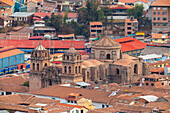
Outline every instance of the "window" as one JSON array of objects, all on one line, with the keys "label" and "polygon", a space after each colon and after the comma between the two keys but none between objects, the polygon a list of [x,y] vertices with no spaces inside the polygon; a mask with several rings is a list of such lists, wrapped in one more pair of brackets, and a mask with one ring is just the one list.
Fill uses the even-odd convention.
[{"label": "window", "polygon": [[76,109],[76,113],[79,113],[78,109],[77,111]]},{"label": "window", "polygon": [[162,15],[167,15],[167,12],[162,12]]},{"label": "window", "polygon": [[164,85],[164,83],[161,84]]},{"label": "window", "polygon": [[136,63],[134,66],[134,74],[138,74],[138,65]]},{"label": "window", "polygon": [[163,16],[163,20],[166,21],[168,19],[164,17]]},{"label": "window", "polygon": [[158,20],[160,20],[160,17],[158,17]]},{"label": "window", "polygon": [[104,108],[105,107],[102,103],[102,108]]},{"label": "window", "polygon": [[79,73],[81,73],[81,66],[79,66]]},{"label": "window", "polygon": [[5,9],[1,9],[1,11],[5,11]]},{"label": "window", "polygon": [[155,16],[153,19],[154,20],[156,20]]},{"label": "window", "polygon": [[151,83],[151,86],[154,86],[154,83]]},{"label": "window", "polygon": [[37,71],[39,71],[39,64],[37,64]]},{"label": "window", "polygon": [[47,65],[47,63],[45,63],[45,68]]},{"label": "window", "polygon": [[158,7],[158,10],[160,10],[160,7]]},{"label": "window", "polygon": [[153,7],[153,10],[156,10],[156,7]]},{"label": "window", "polygon": [[153,26],[156,26],[156,23],[154,23]]},{"label": "window", "polygon": [[107,54],[106,57],[106,59],[110,59],[110,54]]},{"label": "window", "polygon": [[165,41],[165,39],[162,39],[162,41]]},{"label": "window", "polygon": [[67,60],[69,60],[69,56],[67,56]]},{"label": "window", "polygon": [[131,32],[127,32],[127,34],[131,34]]},{"label": "window", "polygon": [[116,72],[116,74],[119,75],[119,69],[117,67]]},{"label": "window", "polygon": [[64,72],[67,73],[67,66],[64,67]]},{"label": "window", "polygon": [[70,100],[68,100],[68,103],[70,103]]},{"label": "window", "polygon": [[146,83],[147,86],[150,84]]},{"label": "window", "polygon": [[159,22],[158,25],[159,26],[160,26]]},{"label": "window", "polygon": [[156,12],[153,12],[153,15],[156,15]]},{"label": "window", "polygon": [[131,30],[131,27],[127,27],[127,30]]},{"label": "window", "polygon": [[71,75],[71,66],[69,66],[69,72]]},{"label": "window", "polygon": [[167,26],[167,23],[163,23],[163,26]]},{"label": "window", "polygon": [[127,25],[131,25],[131,23],[127,23]]},{"label": "window", "polygon": [[157,12],[158,15],[160,15],[160,12]]},{"label": "window", "polygon": [[166,10],[167,10],[167,7],[164,7],[161,9]]},{"label": "window", "polygon": [[8,20],[5,21],[8,22]]},{"label": "window", "polygon": [[75,68],[75,72],[77,75],[77,65]]},{"label": "window", "polygon": [[77,56],[77,60],[79,60],[79,56]]},{"label": "window", "polygon": [[35,63],[33,63],[33,70],[35,70]]}]

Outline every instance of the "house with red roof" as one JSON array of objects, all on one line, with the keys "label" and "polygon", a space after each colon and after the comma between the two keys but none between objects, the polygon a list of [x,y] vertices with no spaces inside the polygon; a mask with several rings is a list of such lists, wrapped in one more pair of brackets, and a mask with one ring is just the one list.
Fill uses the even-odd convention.
[{"label": "house with red roof", "polygon": [[128,54],[129,55],[136,56],[140,56],[141,54],[141,53],[146,46],[146,44],[134,38],[130,37],[126,37],[126,38],[115,39],[115,41],[120,43],[121,44],[121,48],[122,52]]}]

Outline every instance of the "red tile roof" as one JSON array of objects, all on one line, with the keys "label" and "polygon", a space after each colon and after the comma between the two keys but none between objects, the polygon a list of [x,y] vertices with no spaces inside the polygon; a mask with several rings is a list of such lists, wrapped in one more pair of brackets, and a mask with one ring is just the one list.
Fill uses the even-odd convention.
[{"label": "red tile roof", "polygon": [[[42,45],[46,48],[51,48],[52,45],[54,48],[63,49],[67,49],[71,47],[71,44],[73,44],[73,47],[77,49],[84,49],[84,47],[85,41],[81,41],[65,40],[61,41],[57,40],[41,40]],[[36,48],[39,44],[39,40],[13,40],[5,39],[7,40],[0,39],[0,47],[13,46],[19,48]]]},{"label": "red tile roof", "polygon": [[62,62],[60,61],[53,61],[50,63],[58,64],[62,64]]},{"label": "red tile roof", "polygon": [[125,38],[115,39],[115,41],[120,43],[121,45],[122,52],[133,51],[133,50],[144,49],[146,46],[146,44],[134,38],[128,37]]},{"label": "red tile roof", "polygon": [[158,1],[154,1],[151,5],[152,6],[170,6],[170,0],[156,0]]},{"label": "red tile roof", "polygon": [[30,37],[29,40],[34,39],[42,39],[42,36],[33,36],[35,37]]},{"label": "red tile roof", "polygon": [[12,6],[16,3],[10,0],[0,0],[2,2],[8,5]]}]

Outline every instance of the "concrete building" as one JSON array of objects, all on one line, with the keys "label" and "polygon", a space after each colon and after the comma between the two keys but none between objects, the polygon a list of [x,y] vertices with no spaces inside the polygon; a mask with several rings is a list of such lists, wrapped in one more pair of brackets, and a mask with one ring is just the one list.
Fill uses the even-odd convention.
[{"label": "concrete building", "polygon": [[167,43],[168,39],[168,34],[152,34],[152,42],[157,43]]},{"label": "concrete building", "polygon": [[24,12],[16,12],[12,14],[8,17],[10,17],[14,18],[14,22],[16,22],[14,24],[16,25],[24,23],[25,24],[33,24],[33,17],[34,13],[30,12],[32,13]]},{"label": "concrete building", "polygon": [[103,27],[102,22],[90,22],[90,40],[94,40],[98,39],[98,36],[102,33],[103,29]]},{"label": "concrete building", "polygon": [[159,87],[169,86],[170,84],[169,77],[167,76],[161,75],[154,74],[145,76],[142,77],[140,82],[142,86],[153,88],[161,88]]},{"label": "concrete building", "polygon": [[152,31],[153,33],[157,33],[162,31],[169,30],[170,24],[170,1],[168,0],[162,0],[164,1],[160,0],[158,0],[156,1],[151,4],[152,8]]},{"label": "concrete building", "polygon": [[134,36],[138,30],[138,23],[137,19],[135,19],[132,17],[129,18],[131,19],[125,19],[125,36]]},{"label": "concrete building", "polygon": [[12,14],[13,13],[14,13],[15,2],[14,2],[10,0],[1,0],[0,2],[1,6],[0,11],[0,17],[6,17]]},{"label": "concrete building", "polygon": [[[11,46],[9,47],[5,47],[1,49],[0,50],[0,75],[3,74],[8,73],[14,70],[16,65],[19,64],[24,63],[24,52],[20,51],[22,50],[16,49],[16,47]],[[22,67],[20,68],[23,68],[23,65],[21,65]]]}]

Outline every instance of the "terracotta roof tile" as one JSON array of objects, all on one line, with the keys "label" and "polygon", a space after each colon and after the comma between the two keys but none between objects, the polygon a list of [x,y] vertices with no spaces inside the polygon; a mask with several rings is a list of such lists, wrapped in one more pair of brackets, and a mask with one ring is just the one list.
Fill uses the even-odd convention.
[{"label": "terracotta roof tile", "polygon": [[102,22],[90,22],[90,25],[102,25]]},{"label": "terracotta roof tile", "polygon": [[16,3],[10,0],[0,0],[2,2],[11,6],[12,6]]},{"label": "terracotta roof tile", "polygon": [[119,60],[118,60],[113,63],[114,65],[118,65],[127,66],[134,62],[136,62],[130,59],[121,59]]},{"label": "terracotta roof tile", "polygon": [[[61,41],[57,40],[42,40],[41,42],[44,47],[47,48],[52,48],[50,47],[50,43],[52,44],[51,46],[53,46],[55,48],[61,49],[66,48],[67,48],[67,49],[71,47],[71,43],[72,43],[74,48],[79,49],[84,49],[84,47],[85,41],[81,41],[65,40]],[[5,39],[7,40],[0,39],[0,47],[13,46],[19,48],[32,48],[32,49],[37,47],[39,45],[39,41],[37,40],[11,40]]]},{"label": "terracotta roof tile", "polygon": [[121,44],[121,48],[122,52],[130,51],[135,50],[144,49],[146,46],[146,44],[134,38],[128,37],[124,38],[116,39],[113,41],[119,42]]},{"label": "terracotta roof tile", "polygon": [[32,92],[29,93],[41,95],[45,95],[57,97],[63,98],[68,97],[66,96],[70,93],[78,93],[82,94],[82,96],[88,99],[92,99],[92,101],[101,102],[107,102],[111,99],[108,97],[110,93],[109,92],[99,91],[86,89],[76,88],[62,86],[56,85],[53,86],[45,88]]},{"label": "terracotta roof tile", "polygon": [[158,1],[154,1],[151,5],[152,6],[170,6],[170,1],[168,0],[156,0]]}]

